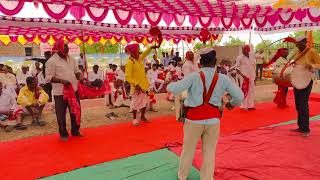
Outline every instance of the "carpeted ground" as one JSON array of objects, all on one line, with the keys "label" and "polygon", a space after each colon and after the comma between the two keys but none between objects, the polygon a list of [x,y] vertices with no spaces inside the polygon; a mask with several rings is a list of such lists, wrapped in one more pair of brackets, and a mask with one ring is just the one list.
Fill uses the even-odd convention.
[{"label": "carpeted ground", "polygon": [[[118,180],[122,179],[131,180],[173,180],[177,179],[177,173],[179,161],[178,157],[172,152],[167,149],[163,149],[151,152],[137,155],[127,158],[113,161],[96,165],[75,170],[70,172],[57,175],[46,178],[43,180],[56,180],[69,179],[86,180],[90,179],[95,180]],[[188,179],[191,180],[199,180],[199,175],[198,171],[194,168],[192,168]]]},{"label": "carpeted ground", "polygon": [[[181,143],[182,139],[182,124],[175,122],[174,117],[167,116],[154,119],[152,123],[144,124],[139,127],[134,127],[130,124],[121,124],[88,129],[84,129],[85,138],[72,138],[66,143],[60,142],[57,134],[24,139],[0,144],[0,154],[3,155],[1,160],[6,163],[0,163],[0,177],[4,180],[23,179],[25,180],[39,178],[69,171],[79,168],[93,165],[131,156],[137,154],[158,150],[165,147],[170,143]],[[293,104],[293,100],[289,100],[290,108],[283,110],[276,108],[273,103],[263,103],[257,105],[257,110],[248,112],[237,109],[233,111],[226,111],[222,121],[221,131],[222,135],[226,135],[241,131],[253,129],[295,119],[296,115]],[[319,103],[311,101],[310,115],[320,114]]]},{"label": "carpeted ground", "polygon": [[[288,125],[280,125],[272,127],[258,129],[225,136],[220,138],[217,149],[217,153],[215,179],[222,180],[230,179],[234,180],[251,179],[276,180],[293,179],[316,180],[320,179],[320,122],[320,116],[316,116],[311,123],[312,136],[306,137],[302,137],[300,133],[292,132],[289,130],[296,128],[295,122],[289,122]],[[193,165],[199,169],[201,164],[201,151],[199,146],[196,151]],[[171,147],[170,149],[179,155],[181,152],[181,146],[176,147]]]}]

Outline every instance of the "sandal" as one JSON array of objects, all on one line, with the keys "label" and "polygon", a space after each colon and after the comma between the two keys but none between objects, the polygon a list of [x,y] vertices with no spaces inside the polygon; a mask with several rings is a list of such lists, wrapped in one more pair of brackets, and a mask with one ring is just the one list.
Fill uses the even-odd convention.
[{"label": "sandal", "polygon": [[46,122],[38,120],[33,120],[31,124],[33,126],[40,126],[41,127],[46,125]]},{"label": "sandal", "polygon": [[8,125],[4,127],[4,130],[7,132],[12,132],[10,131],[14,130],[15,126],[11,125]]},{"label": "sandal", "polygon": [[17,130],[26,130],[27,128],[27,126],[22,124],[23,123],[21,123],[17,124],[14,128]]}]

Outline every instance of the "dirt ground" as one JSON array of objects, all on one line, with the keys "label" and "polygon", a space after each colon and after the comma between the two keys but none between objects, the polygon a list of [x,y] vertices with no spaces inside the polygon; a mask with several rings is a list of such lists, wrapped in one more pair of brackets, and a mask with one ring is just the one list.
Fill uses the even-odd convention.
[{"label": "dirt ground", "polygon": [[[120,123],[124,123],[130,121],[132,118],[132,114],[130,113],[128,108],[109,109],[108,107],[104,105],[104,99],[100,98],[101,99],[89,99],[81,101],[82,111],[82,122],[81,127],[83,128],[94,127],[113,124]],[[47,125],[43,127],[36,127],[28,126],[28,129],[24,131],[19,131],[15,130],[7,134],[3,129],[0,129],[0,142],[4,142],[35,136],[57,133],[58,130],[54,111],[48,109],[43,113],[43,118],[47,123]],[[256,92],[255,102],[264,102],[271,101],[274,97],[273,91],[277,90],[277,86],[273,84],[271,80],[266,80],[262,81],[257,81]],[[158,94],[157,97],[157,103],[155,107],[159,112],[148,112],[146,117],[151,118],[170,114],[174,115],[173,102],[167,101],[166,98],[166,94]],[[119,117],[112,120],[104,116],[110,112],[115,112]],[[318,83],[314,83],[313,92],[320,92],[320,81],[316,82]],[[24,124],[29,125],[31,121],[30,117],[24,117]],[[67,115],[67,127],[70,127],[69,122],[69,115]]]}]

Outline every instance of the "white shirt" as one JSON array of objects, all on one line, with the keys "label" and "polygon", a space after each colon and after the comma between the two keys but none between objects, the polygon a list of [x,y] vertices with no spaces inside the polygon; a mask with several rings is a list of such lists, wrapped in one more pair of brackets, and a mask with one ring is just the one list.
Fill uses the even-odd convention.
[{"label": "white shirt", "polygon": [[97,79],[102,80],[103,80],[103,75],[102,71],[97,70],[99,71],[96,73],[93,71],[89,72],[88,75],[88,80],[91,82],[97,80]]},{"label": "white shirt", "polygon": [[158,78],[159,71],[157,70],[155,71],[151,69],[152,70],[148,70],[147,73],[147,77],[149,81],[151,84],[155,83]]},{"label": "white shirt", "polygon": [[0,113],[6,113],[10,111],[10,110],[14,110],[17,106],[17,103],[15,97],[12,96],[11,93],[4,89],[3,88],[2,93],[0,96]]},{"label": "white shirt", "polygon": [[29,72],[28,71],[25,75],[23,72],[19,72],[19,74],[18,72],[16,76],[17,82],[20,86],[20,84],[25,84],[26,86],[26,81],[27,77],[31,77],[33,75]]},{"label": "white shirt", "polygon": [[123,80],[121,81],[125,81],[125,74],[121,69],[119,70],[118,71],[116,79]]},{"label": "white shirt", "polygon": [[264,55],[262,54],[256,54],[255,56],[256,60],[256,64],[263,64],[264,62]]},{"label": "white shirt", "polygon": [[17,83],[16,78],[13,74],[9,73],[0,73],[0,81],[3,85],[4,86],[16,86]]},{"label": "white shirt", "polygon": [[38,85],[42,85],[46,83],[45,80],[44,76],[43,75],[43,71],[42,71],[38,73],[37,76],[38,81]]},{"label": "white shirt", "polygon": [[198,70],[199,68],[192,62],[188,60],[183,64],[182,69],[182,74],[183,72],[184,76],[188,76],[187,75],[192,73]]},{"label": "white shirt", "polygon": [[[76,61],[75,61],[72,56],[68,56],[67,60],[61,59],[57,53],[56,53],[47,61],[46,66],[46,82],[50,82],[53,77],[60,79],[69,81],[73,87],[74,91],[78,91],[78,81],[76,77],[76,73],[80,73],[80,69],[79,71]],[[52,83],[52,89],[53,95],[60,96],[58,95],[63,95],[63,89],[64,85],[60,83]]]},{"label": "white shirt", "polygon": [[241,73],[252,81],[255,79],[256,74],[255,70],[256,62],[254,57],[251,53],[249,56],[249,58],[242,54],[237,57],[236,62],[233,68],[235,68],[239,69]]},{"label": "white shirt", "polygon": [[83,58],[79,58],[78,63],[78,65],[83,65],[81,66],[85,67],[85,60]]}]

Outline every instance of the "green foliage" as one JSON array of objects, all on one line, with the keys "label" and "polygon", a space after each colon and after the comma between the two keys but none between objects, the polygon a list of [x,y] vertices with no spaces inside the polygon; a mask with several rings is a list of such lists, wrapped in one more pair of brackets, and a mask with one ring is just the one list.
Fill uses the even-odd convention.
[{"label": "green foliage", "polygon": [[[115,54],[120,52],[120,46],[122,45],[118,44],[113,45],[109,42],[108,42],[104,45],[98,42],[99,43],[95,43],[90,46],[89,44],[84,44],[84,46],[86,54],[100,54],[98,53],[105,54]],[[80,45],[81,52],[83,52],[83,45]]]},{"label": "green foliage", "polygon": [[237,38],[229,37],[230,40],[229,41],[224,43],[224,46],[231,46],[244,45],[247,43],[239,38]]},{"label": "green foliage", "polygon": [[[320,44],[320,31],[312,31],[312,33],[315,45],[316,44]],[[304,36],[305,35],[305,31],[299,31],[301,32],[296,32],[294,33],[294,37]]]},{"label": "green foliage", "polygon": [[194,44],[193,50],[196,51],[203,47],[211,47],[215,45],[215,43],[207,42],[205,43],[207,44],[203,44],[203,42],[198,42]]}]

